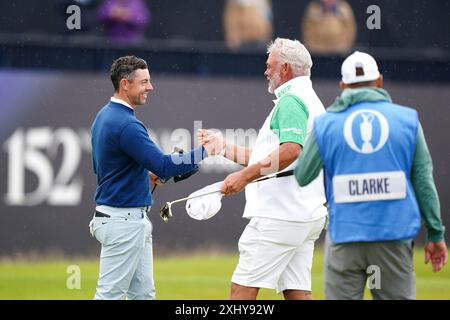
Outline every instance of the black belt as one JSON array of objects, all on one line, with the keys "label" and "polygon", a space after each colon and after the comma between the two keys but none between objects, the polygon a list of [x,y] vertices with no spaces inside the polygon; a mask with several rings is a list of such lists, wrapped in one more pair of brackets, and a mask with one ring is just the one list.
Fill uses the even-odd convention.
[{"label": "black belt", "polygon": [[110,218],[110,215],[100,212],[96,210],[95,211],[95,217],[101,217]]}]

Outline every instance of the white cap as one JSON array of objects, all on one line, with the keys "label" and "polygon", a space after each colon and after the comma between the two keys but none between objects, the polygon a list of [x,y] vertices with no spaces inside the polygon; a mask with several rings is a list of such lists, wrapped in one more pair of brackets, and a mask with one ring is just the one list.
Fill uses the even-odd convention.
[{"label": "white cap", "polygon": [[[376,62],[374,58],[370,55],[362,52],[357,51],[353,53],[353,54],[346,58],[342,65],[341,71],[342,75],[342,79],[343,83],[347,84],[351,84],[370,81],[376,80],[380,77],[380,73]],[[364,73],[360,75],[357,75],[357,68],[361,68]]]},{"label": "white cap", "polygon": [[212,193],[201,197],[201,195],[216,191],[220,191],[223,184],[223,180],[214,184],[205,187],[189,195],[191,197],[199,196],[199,197],[188,200],[186,204],[186,211],[189,216],[194,219],[199,220],[206,220],[214,216],[220,210],[221,206],[221,200],[224,195],[220,192]]}]

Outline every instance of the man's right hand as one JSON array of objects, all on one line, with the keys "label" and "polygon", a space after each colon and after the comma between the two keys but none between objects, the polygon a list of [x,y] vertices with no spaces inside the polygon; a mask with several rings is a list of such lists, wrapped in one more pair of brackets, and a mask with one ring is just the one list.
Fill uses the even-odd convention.
[{"label": "man's right hand", "polygon": [[424,247],[425,253],[425,265],[431,260],[433,272],[437,272],[441,270],[443,266],[447,263],[448,257],[448,252],[447,247],[445,241],[438,242],[427,242]]},{"label": "man's right hand", "polygon": [[197,138],[199,143],[204,146],[209,156],[210,155],[220,155],[226,146],[226,142],[221,132],[217,130],[203,129],[199,129],[197,132]]}]

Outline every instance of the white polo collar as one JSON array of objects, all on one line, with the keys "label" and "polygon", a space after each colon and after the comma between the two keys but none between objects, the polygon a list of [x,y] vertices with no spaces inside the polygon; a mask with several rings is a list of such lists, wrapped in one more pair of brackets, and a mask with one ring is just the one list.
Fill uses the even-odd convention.
[{"label": "white polo collar", "polygon": [[110,101],[116,103],[121,104],[128,107],[133,110],[134,110],[132,106],[123,100],[115,97],[111,97]]},{"label": "white polo collar", "polygon": [[310,76],[301,76],[294,78],[283,84],[273,91],[277,99],[273,100],[275,104],[285,95],[292,92],[297,92],[302,90],[302,88],[311,87],[312,87],[312,83],[310,79]]}]

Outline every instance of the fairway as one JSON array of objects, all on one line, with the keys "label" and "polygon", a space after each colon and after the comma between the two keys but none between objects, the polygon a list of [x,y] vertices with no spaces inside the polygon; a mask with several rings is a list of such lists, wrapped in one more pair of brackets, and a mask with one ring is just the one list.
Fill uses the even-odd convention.
[{"label": "fairway", "polygon": [[[98,269],[98,259],[72,259],[52,259],[30,262],[4,260],[0,262],[0,299],[92,299],[95,291]],[[227,299],[231,275],[237,262],[238,256],[227,254],[197,255],[191,257],[169,257],[161,258],[155,257],[155,278],[157,293],[157,299],[169,299],[180,300],[187,299],[194,300]],[[430,265],[423,264],[423,250],[415,250],[415,267],[417,278],[417,299],[450,299],[450,269],[447,265],[440,273],[432,273]],[[315,254],[312,277],[313,293],[314,299],[324,299],[323,284],[323,251],[319,248]],[[81,289],[67,289],[66,283],[69,276],[66,269],[71,265],[79,266],[81,273]],[[260,294],[259,299],[281,299],[282,295],[276,295],[273,290],[263,289]],[[371,298],[367,290],[365,298]]]}]

